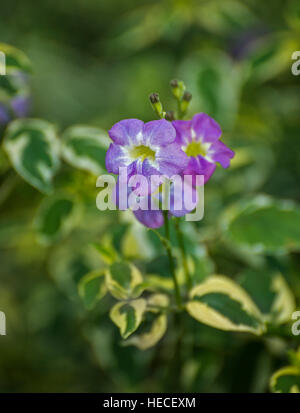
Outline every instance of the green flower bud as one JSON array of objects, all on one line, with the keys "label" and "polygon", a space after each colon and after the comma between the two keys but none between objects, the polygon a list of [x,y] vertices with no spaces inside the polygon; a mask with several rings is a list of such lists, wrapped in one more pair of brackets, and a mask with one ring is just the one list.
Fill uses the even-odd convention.
[{"label": "green flower bud", "polygon": [[164,118],[165,114],[163,111],[163,107],[160,101],[159,94],[157,93],[152,93],[149,97],[151,104],[153,109],[160,118]]},{"label": "green flower bud", "polygon": [[165,117],[166,120],[171,121],[175,120],[175,115],[174,111],[167,111]]},{"label": "green flower bud", "polygon": [[183,81],[176,80],[172,80],[170,83],[173,95],[175,96],[175,98],[179,101],[181,100],[185,91],[185,85]]},{"label": "green flower bud", "polygon": [[184,115],[187,111],[189,105],[192,98],[192,94],[190,92],[186,91],[185,91],[183,95],[182,100],[180,103],[180,112]]}]

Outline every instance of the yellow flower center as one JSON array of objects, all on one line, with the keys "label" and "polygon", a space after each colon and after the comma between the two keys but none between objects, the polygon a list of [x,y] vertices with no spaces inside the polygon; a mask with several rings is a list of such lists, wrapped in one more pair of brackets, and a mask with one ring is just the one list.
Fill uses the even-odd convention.
[{"label": "yellow flower center", "polygon": [[155,160],[155,151],[154,151],[150,148],[147,146],[143,145],[139,145],[134,147],[130,150],[130,156],[135,159],[139,159],[143,162],[145,159],[149,159],[153,161]]},{"label": "yellow flower center", "polygon": [[187,145],[184,149],[188,157],[197,157],[198,155],[205,156],[207,152],[207,151],[204,145],[200,142],[196,141],[193,141]]}]

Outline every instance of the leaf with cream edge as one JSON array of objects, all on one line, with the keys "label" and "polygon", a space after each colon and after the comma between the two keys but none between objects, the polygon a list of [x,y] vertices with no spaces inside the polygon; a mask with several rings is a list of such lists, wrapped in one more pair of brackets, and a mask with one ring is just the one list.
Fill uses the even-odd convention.
[{"label": "leaf with cream edge", "polygon": [[78,286],[78,292],[84,303],[87,308],[90,309],[94,307],[96,303],[104,297],[107,291],[105,280],[105,272],[103,269],[98,271],[93,271],[87,274],[80,279]]},{"label": "leaf with cream edge", "polygon": [[31,70],[31,64],[29,60],[25,54],[20,50],[10,45],[2,43],[0,43],[0,51],[5,54],[5,58],[6,74],[10,74],[16,72],[30,72]]},{"label": "leaf with cream edge", "polygon": [[144,313],[146,309],[147,303],[145,299],[137,299],[132,301],[122,302],[118,303],[114,305],[110,312],[110,317],[114,323],[118,326],[120,330],[121,336],[125,339],[129,336],[138,328],[142,321]]},{"label": "leaf with cream edge", "polygon": [[262,315],[257,307],[245,290],[232,280],[222,275],[213,275],[204,282],[194,287],[190,293],[190,301],[185,305],[188,312],[192,317],[201,322],[215,328],[227,331],[231,331],[248,332],[259,335],[265,331],[265,328]]},{"label": "leaf with cream edge", "polygon": [[62,139],[62,155],[65,161],[75,168],[83,169],[97,175],[104,173],[106,169],[105,164],[105,157],[110,141],[105,131],[101,129],[83,125],[69,127],[63,134]]},{"label": "leaf with cream edge", "polygon": [[60,146],[57,138],[55,129],[53,125],[45,121],[36,119],[19,119],[10,123],[5,135],[3,145],[6,152],[15,170],[30,184],[42,192],[47,193],[51,192],[52,188],[52,180],[60,165],[59,156]]},{"label": "leaf with cream edge", "polygon": [[158,343],[162,338],[166,332],[167,328],[167,318],[166,314],[158,314],[154,319],[151,324],[150,329],[146,332],[132,336],[131,338],[123,343],[121,343],[125,346],[133,345],[134,346],[141,350],[146,350],[152,347]]},{"label": "leaf with cream edge", "polygon": [[259,195],[253,199],[239,202],[227,210],[223,218],[223,222],[224,234],[227,240],[242,248],[246,248],[250,251],[256,253],[283,253],[289,251],[296,251],[300,249],[300,209],[298,205],[291,201],[279,201],[265,195]]},{"label": "leaf with cream edge", "polygon": [[240,285],[246,290],[260,310],[265,320],[273,324],[282,324],[288,322],[290,322],[292,313],[295,311],[296,305],[294,296],[285,279],[279,272],[276,272],[266,269],[260,270],[247,270],[240,274],[239,281]]},{"label": "leaf with cream edge", "polygon": [[[144,330],[142,332],[138,332],[129,339],[122,343],[124,346],[128,346],[132,345],[136,347],[141,350],[146,350],[152,347],[158,343],[162,338],[165,334],[167,329],[167,315],[165,311],[170,303],[170,300],[168,296],[164,294],[153,294],[148,298],[147,303],[147,311],[145,315],[146,320],[141,328]],[[147,315],[151,314],[150,320],[147,320]],[[143,328],[144,324],[146,328]]]},{"label": "leaf with cream edge", "polygon": [[144,290],[138,287],[143,283],[143,278],[139,270],[133,264],[122,261],[113,263],[107,270],[106,273],[106,281],[109,292],[117,299],[121,299],[137,298],[142,292]]},{"label": "leaf with cream edge", "polygon": [[270,387],[272,392],[281,393],[300,393],[300,371],[299,367],[295,366],[288,366],[282,368],[273,374],[270,380]]}]

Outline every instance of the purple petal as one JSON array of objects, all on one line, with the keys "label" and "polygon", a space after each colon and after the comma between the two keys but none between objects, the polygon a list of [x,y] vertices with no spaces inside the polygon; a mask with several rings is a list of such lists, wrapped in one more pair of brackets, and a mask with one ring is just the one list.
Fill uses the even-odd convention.
[{"label": "purple petal", "polygon": [[124,152],[122,146],[111,143],[106,154],[106,160],[105,158],[107,172],[117,174],[119,173],[119,168],[127,166],[128,162],[128,158]]},{"label": "purple petal", "polygon": [[144,124],[141,120],[135,119],[125,119],[115,124],[108,132],[110,137],[116,144],[123,145],[136,144],[140,143],[140,139],[142,139],[142,132]]},{"label": "purple petal", "polygon": [[191,135],[191,121],[178,120],[171,122],[174,127],[176,131],[176,137],[175,142],[179,144],[180,146],[185,145],[192,140]]},{"label": "purple petal", "polygon": [[0,105],[0,125],[6,125],[10,120],[10,118],[7,110],[5,106],[1,104]]},{"label": "purple petal", "polygon": [[179,174],[187,167],[189,160],[188,156],[183,152],[178,144],[172,144],[165,147],[160,147],[156,154],[156,163],[157,161],[159,172],[171,178],[174,175]]},{"label": "purple petal", "polygon": [[198,202],[198,193],[196,188],[191,185],[187,182],[183,182],[181,188],[173,184],[170,193],[170,213],[176,217],[180,217],[185,215],[193,210],[196,206]]},{"label": "purple petal", "polygon": [[200,155],[196,157],[190,157],[189,163],[187,167],[184,172],[184,175],[192,175],[193,177],[193,185],[196,185],[196,176],[199,175],[203,175],[204,177],[204,184],[209,180],[216,168],[216,165],[213,163],[208,161],[203,157]]},{"label": "purple petal", "polygon": [[151,210],[147,211],[140,209],[138,210],[133,212],[138,221],[144,225],[149,228],[158,228],[164,225],[164,219],[163,214],[161,210],[155,210],[151,211]]},{"label": "purple petal", "polygon": [[138,173],[142,174],[147,177],[149,177],[152,175],[159,175],[160,172],[152,165],[148,159],[146,159],[142,162],[143,163],[139,162],[140,166],[140,168],[138,171]]},{"label": "purple petal", "polygon": [[144,125],[143,132],[144,143],[152,145],[166,145],[174,142],[176,136],[176,132],[172,124],[164,119],[160,119],[162,120],[157,120],[148,122]]},{"label": "purple petal", "polygon": [[205,113],[199,113],[194,116],[192,120],[192,128],[195,133],[197,138],[201,138],[202,142],[213,142],[217,141],[220,137],[222,133],[221,129],[217,122]]},{"label": "purple petal", "polygon": [[[160,174],[158,170],[153,167],[147,158],[144,162],[136,161],[134,170],[129,173],[129,177],[133,176],[132,180],[130,181],[131,185],[134,181],[134,176],[138,177],[137,178],[137,184],[134,188],[136,194],[140,196],[145,196],[152,193],[156,190],[159,185],[159,180],[154,178],[158,178]],[[138,176],[139,177],[141,175],[147,180],[142,180],[140,184]],[[145,185],[144,182],[145,181]]]},{"label": "purple petal", "polygon": [[211,146],[209,150],[208,155],[214,162],[219,162],[223,168],[228,168],[230,165],[230,159],[234,157],[234,151],[233,151],[222,142],[218,141],[211,145]]},{"label": "purple petal", "polygon": [[11,101],[11,105],[13,109],[13,110],[18,118],[26,117],[28,115],[30,108],[30,98],[27,96],[17,96]]}]

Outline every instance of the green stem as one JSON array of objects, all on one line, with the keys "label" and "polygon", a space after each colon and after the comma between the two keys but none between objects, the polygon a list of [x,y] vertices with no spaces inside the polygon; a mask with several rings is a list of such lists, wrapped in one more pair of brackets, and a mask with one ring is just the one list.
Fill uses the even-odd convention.
[{"label": "green stem", "polygon": [[179,218],[175,218],[175,227],[177,235],[178,243],[181,253],[182,262],[184,270],[186,281],[186,282],[188,289],[192,289],[192,280],[189,272],[188,265],[185,248],[183,236],[180,226],[180,222]]},{"label": "green stem", "polygon": [[182,119],[184,114],[182,113],[181,106],[181,100],[179,99],[177,99],[177,117],[180,121]]},{"label": "green stem", "polygon": [[166,238],[168,242],[164,243],[168,257],[170,271],[173,278],[175,293],[176,300],[178,308],[182,308],[182,304],[179,286],[178,283],[175,272],[174,260],[170,244],[170,237],[169,226],[168,215],[168,211],[164,211],[163,214],[164,214],[165,232]]}]

